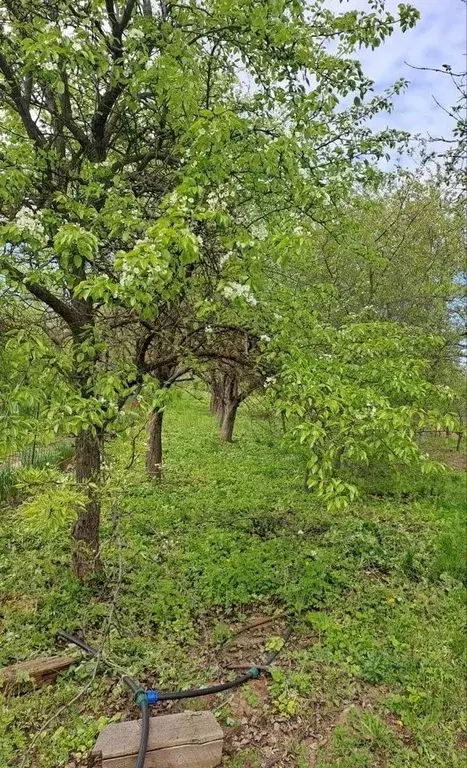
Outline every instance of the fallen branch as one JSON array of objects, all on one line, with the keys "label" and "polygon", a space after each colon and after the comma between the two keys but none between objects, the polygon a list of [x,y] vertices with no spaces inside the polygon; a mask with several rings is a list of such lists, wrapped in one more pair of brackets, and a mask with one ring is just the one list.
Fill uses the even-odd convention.
[{"label": "fallen branch", "polygon": [[229,641],[230,642],[241,634],[248,631],[253,630],[259,627],[273,622],[277,620],[285,617],[285,613],[281,613],[274,616],[254,622],[241,628],[233,634]]},{"label": "fallen branch", "polygon": [[272,674],[270,667],[268,666],[256,664],[250,663],[252,664],[229,664],[225,666],[226,669],[233,670],[248,670],[254,667],[262,672],[269,673],[267,674]]}]

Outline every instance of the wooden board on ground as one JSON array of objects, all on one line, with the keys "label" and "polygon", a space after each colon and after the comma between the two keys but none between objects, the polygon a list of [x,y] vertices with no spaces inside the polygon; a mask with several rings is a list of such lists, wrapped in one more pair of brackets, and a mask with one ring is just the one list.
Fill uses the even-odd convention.
[{"label": "wooden board on ground", "polygon": [[[187,712],[150,718],[149,737],[145,768],[215,768],[220,765],[222,756],[223,738],[222,730],[211,712]],[[139,747],[141,730],[141,720],[108,724],[100,734],[92,753],[94,764],[103,768],[134,768]]]},{"label": "wooden board on ground", "polygon": [[31,689],[41,687],[53,683],[58,675],[67,669],[77,661],[76,658],[65,656],[55,656],[53,657],[39,658],[16,663],[0,669],[0,688],[9,693],[21,693]]}]

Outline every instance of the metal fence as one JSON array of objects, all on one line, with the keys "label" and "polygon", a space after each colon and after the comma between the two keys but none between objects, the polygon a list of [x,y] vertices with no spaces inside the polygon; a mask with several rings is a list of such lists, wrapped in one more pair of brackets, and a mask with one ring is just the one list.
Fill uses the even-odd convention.
[{"label": "metal fence", "polygon": [[68,462],[74,453],[71,441],[61,440],[46,445],[40,444],[34,442],[26,447],[20,452],[12,454],[0,461],[0,469],[7,467],[12,470],[22,468],[40,467],[58,465],[63,462]]}]

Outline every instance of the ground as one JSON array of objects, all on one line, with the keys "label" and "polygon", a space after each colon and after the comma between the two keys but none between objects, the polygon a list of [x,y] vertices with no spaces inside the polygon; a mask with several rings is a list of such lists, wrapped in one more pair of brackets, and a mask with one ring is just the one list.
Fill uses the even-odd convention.
[{"label": "ground", "polygon": [[[288,766],[326,768],[459,768],[465,765],[465,670],[463,666],[466,572],[464,527],[465,479],[451,441],[434,437],[427,446],[455,467],[441,476],[427,477],[396,468],[390,472],[378,467],[360,476],[361,500],[345,512],[331,514],[303,491],[303,467],[280,445],[280,430],[256,404],[242,410],[234,444],[221,444],[204,395],[194,390],[183,394],[166,413],[165,477],[161,484],[145,481],[142,436],[137,441],[136,459],[130,469],[131,444],[117,437],[108,447],[108,473],[102,535],[105,576],[98,585],[79,586],[70,572],[68,544],[69,518],[37,518],[37,494],[23,488],[15,502],[0,509],[0,666],[18,660],[57,652],[56,631],[61,628],[79,633],[147,685],[161,689],[187,687],[225,679],[236,672],[227,668],[259,662],[290,623],[294,632],[269,672],[242,688],[191,702],[161,706],[159,711],[193,708],[212,709],[225,731],[225,768]],[[137,712],[115,669],[110,671],[77,654],[79,662],[54,685],[22,696],[0,698],[0,765],[42,768],[83,768],[99,730],[110,720],[136,718]],[[59,471],[46,470],[53,493],[62,493]]]}]

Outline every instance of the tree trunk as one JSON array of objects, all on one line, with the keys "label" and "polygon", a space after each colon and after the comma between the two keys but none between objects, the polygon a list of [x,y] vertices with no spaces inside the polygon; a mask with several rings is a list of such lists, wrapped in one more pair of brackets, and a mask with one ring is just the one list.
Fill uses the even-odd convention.
[{"label": "tree trunk", "polygon": [[155,409],[152,414],[149,426],[149,434],[147,455],[146,464],[148,476],[159,480],[162,476],[162,438],[163,416],[163,410]]},{"label": "tree trunk", "polygon": [[211,394],[210,409],[212,414],[218,419],[219,423],[222,423],[224,409],[223,398],[217,393],[212,392]]},{"label": "tree trunk", "polygon": [[233,440],[233,434],[236,416],[240,400],[237,397],[236,399],[229,401],[225,404],[223,419],[222,419],[220,436],[223,441],[232,442]]},{"label": "tree trunk", "polygon": [[88,498],[84,508],[79,509],[77,519],[72,532],[72,559],[73,569],[79,581],[85,581],[101,570],[101,564],[99,550],[100,502],[97,487],[100,479],[101,459],[101,439],[89,429],[80,431],[75,440],[75,471],[77,484],[82,487]]},{"label": "tree trunk", "polygon": [[212,414],[215,415],[218,420],[220,425],[222,424],[224,416],[224,399],[225,381],[226,375],[214,373],[211,378],[211,394],[210,409]]},{"label": "tree trunk", "polygon": [[221,430],[220,435],[221,439],[228,442],[232,442],[236,415],[241,399],[238,388],[238,379],[235,373],[225,373],[222,378],[223,408],[222,417],[220,422]]}]

